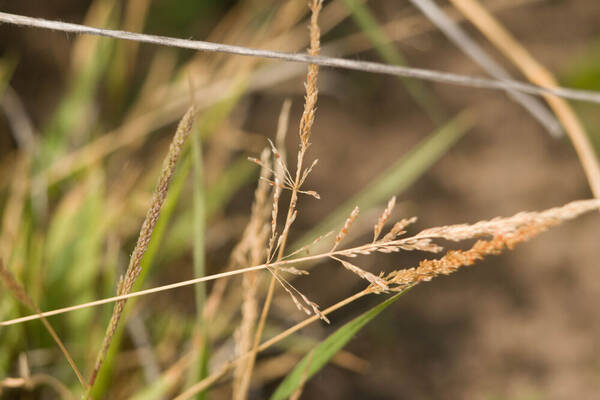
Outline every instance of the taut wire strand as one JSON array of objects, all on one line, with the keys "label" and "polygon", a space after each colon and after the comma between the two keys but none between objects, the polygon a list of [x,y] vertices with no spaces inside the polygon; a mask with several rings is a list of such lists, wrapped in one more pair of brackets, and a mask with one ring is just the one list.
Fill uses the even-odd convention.
[{"label": "taut wire strand", "polygon": [[286,61],[313,64],[329,67],[362,71],[372,73],[399,76],[484,89],[501,90],[512,90],[530,94],[539,95],[551,94],[565,98],[596,103],[600,103],[600,93],[596,92],[559,87],[548,88],[509,79],[501,80],[463,75],[432,70],[384,64],[380,63],[322,56],[313,56],[301,53],[290,53],[256,49],[246,47],[201,41],[160,36],[117,30],[103,29],[76,24],[30,17],[0,12],[0,22],[23,26],[40,28],[79,34],[88,34],[120,39],[195,50],[265,58]]}]

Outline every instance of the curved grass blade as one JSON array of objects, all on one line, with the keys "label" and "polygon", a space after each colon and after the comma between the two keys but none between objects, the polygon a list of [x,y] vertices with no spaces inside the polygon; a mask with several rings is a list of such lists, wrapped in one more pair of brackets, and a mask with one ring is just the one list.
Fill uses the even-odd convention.
[{"label": "curved grass blade", "polygon": [[270,399],[273,400],[280,400],[287,399],[299,386],[303,380],[308,380],[327,364],[331,358],[349,342],[356,333],[391,304],[411,288],[407,288],[391,297],[360,316],[349,322],[337,330],[326,339],[318,345],[299,362],[294,369],[283,381],[278,387]]}]

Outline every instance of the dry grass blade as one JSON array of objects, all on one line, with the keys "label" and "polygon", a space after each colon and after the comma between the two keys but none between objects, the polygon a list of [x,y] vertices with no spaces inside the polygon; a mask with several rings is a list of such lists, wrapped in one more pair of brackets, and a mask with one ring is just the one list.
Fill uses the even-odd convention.
[{"label": "dry grass blade", "polygon": [[[17,281],[12,273],[6,267],[2,259],[0,257],[0,280],[18,301],[40,315],[41,311],[27,293],[23,287]],[[86,389],[87,385],[79,369],[62,341],[45,317],[40,316],[41,321],[52,337],[72,368],[83,388]]]},{"label": "dry grass blade", "polygon": [[[552,73],[534,58],[498,21],[495,17],[491,14],[476,0],[451,0],[452,4],[457,8],[500,50],[526,75],[531,82],[546,88],[557,88],[558,84]],[[600,198],[600,166],[597,156],[581,123],[572,108],[564,99],[551,95],[544,95],[547,101],[563,125],[573,144],[584,170],[594,197]]]},{"label": "dry grass blade", "polygon": [[[160,211],[166,197],[170,181],[175,171],[176,165],[183,149],[184,142],[191,132],[196,111],[194,107],[190,107],[181,120],[172,141],[167,155],[164,161],[159,179],[153,195],[151,204],[141,228],[140,233],[125,275],[120,278],[117,292],[118,296],[130,293],[134,283],[141,271],[141,261],[150,241],[152,233],[160,215]],[[100,349],[89,382],[89,388],[86,394],[87,399],[105,357],[125,306],[126,300],[121,300],[116,303]]]},{"label": "dry grass blade", "polygon": [[57,379],[49,375],[43,374],[35,374],[25,378],[12,378],[8,377],[0,380],[0,397],[2,394],[2,388],[23,388],[27,390],[32,390],[40,386],[45,385],[51,388],[59,395],[61,399],[70,400],[75,400],[76,398],[71,392],[68,387]]}]

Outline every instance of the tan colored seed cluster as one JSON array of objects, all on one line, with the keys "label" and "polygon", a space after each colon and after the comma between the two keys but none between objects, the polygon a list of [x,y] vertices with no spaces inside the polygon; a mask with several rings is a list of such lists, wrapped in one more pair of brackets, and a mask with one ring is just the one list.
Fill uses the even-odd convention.
[{"label": "tan colored seed cluster", "polygon": [[[141,228],[136,245],[130,259],[129,265],[124,276],[120,277],[117,289],[117,294],[122,295],[130,293],[136,280],[141,272],[141,260],[148,247],[154,229],[158,220],[162,206],[167,195],[168,187],[175,170],[177,162],[182,152],[184,144],[192,129],[196,112],[195,106],[191,106],[182,118],[178,126],[167,155],[163,163],[158,182],[153,194],[151,204]],[[89,388],[93,386],[100,368],[103,362],[118,325],[121,316],[125,306],[126,300],[120,300],[115,303],[110,321],[108,326],[89,381]],[[84,397],[89,398],[89,390]]]},{"label": "tan colored seed cluster", "polygon": [[359,207],[355,207],[354,209],[346,220],[343,227],[342,228],[339,232],[335,239],[335,241],[331,251],[333,251],[338,247],[340,243],[348,233],[351,226],[359,215]]}]

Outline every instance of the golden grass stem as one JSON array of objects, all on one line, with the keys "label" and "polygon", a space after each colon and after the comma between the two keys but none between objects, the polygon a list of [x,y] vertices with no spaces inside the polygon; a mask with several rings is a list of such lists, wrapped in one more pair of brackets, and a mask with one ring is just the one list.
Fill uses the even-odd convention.
[{"label": "golden grass stem", "polygon": [[[186,400],[209,387],[230,371],[235,364],[246,358],[255,356],[254,350],[240,356],[234,360],[225,364],[219,371],[204,379],[204,380],[189,388],[173,400]],[[301,322],[287,329],[283,332],[257,346],[256,352],[261,352],[281,341],[303,328],[320,319],[320,315],[312,315]],[[337,303],[322,311],[322,315],[327,315],[373,292],[369,289],[365,289]]]},{"label": "golden grass stem", "polygon": [[0,322],[0,326],[7,326],[44,317],[61,314],[76,310],[164,291],[241,274],[248,272],[312,262],[320,260],[346,256],[365,255],[375,252],[385,252],[414,249],[416,243],[432,239],[463,240],[508,233],[532,221],[544,221],[556,224],[575,218],[583,214],[600,208],[600,199],[590,199],[570,202],[560,207],[553,208],[540,212],[522,212],[506,218],[497,218],[487,221],[481,221],[474,224],[451,225],[426,229],[414,236],[386,241],[381,240],[374,243],[368,243],[356,247],[275,262],[237,269],[225,272],[144,290],[116,296],[65,308]]},{"label": "golden grass stem", "polygon": [[[310,137],[314,120],[316,103],[318,97],[317,80],[319,68],[317,64],[309,64],[305,87],[306,87],[306,94],[303,114],[300,121],[299,133],[300,141],[300,147],[297,158],[296,175],[292,191],[284,228],[281,234],[277,261],[281,261],[284,255],[290,227],[296,217],[296,209],[298,194],[300,188],[303,171],[304,156],[310,144]],[[254,364],[256,355],[270,308],[274,293],[276,276],[277,271],[273,271],[273,274],[269,283],[267,294],[255,333],[253,348],[247,368],[247,374],[251,374]],[[320,31],[318,23],[319,14],[322,7],[322,0],[313,0],[308,4],[311,10],[310,29],[310,46],[308,53],[312,56],[318,56],[320,49]],[[267,257],[272,256],[268,253]]]}]

